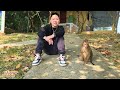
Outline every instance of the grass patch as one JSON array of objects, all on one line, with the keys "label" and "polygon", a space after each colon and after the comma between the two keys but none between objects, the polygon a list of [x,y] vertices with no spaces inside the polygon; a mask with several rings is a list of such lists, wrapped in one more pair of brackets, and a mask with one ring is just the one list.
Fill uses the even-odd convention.
[{"label": "grass patch", "polygon": [[2,78],[11,79],[22,79],[27,71],[31,68],[31,62],[33,61],[34,57],[34,55],[35,45],[28,45],[26,46],[18,47],[14,47],[4,48],[0,49],[1,50],[0,55],[0,76],[1,80]]},{"label": "grass patch", "polygon": [[0,44],[3,44],[12,43],[24,41],[31,40],[36,40],[37,38],[37,33],[11,33],[13,34],[9,34],[1,35],[0,38]]}]

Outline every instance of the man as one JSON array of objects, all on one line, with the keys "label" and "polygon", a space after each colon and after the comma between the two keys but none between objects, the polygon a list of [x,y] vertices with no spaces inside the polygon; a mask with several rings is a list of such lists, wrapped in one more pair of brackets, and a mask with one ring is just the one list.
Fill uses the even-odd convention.
[{"label": "man", "polygon": [[61,26],[59,26],[60,21],[59,16],[59,14],[57,13],[52,13],[50,19],[50,24],[47,25],[43,27],[41,27],[41,29],[38,33],[39,38],[38,41],[37,46],[35,52],[36,54],[35,59],[32,63],[32,65],[38,65],[42,60],[41,56],[42,52],[43,49],[45,53],[49,55],[55,55],[59,54],[59,61],[58,61],[60,66],[66,66],[65,58],[64,53],[65,55],[65,51],[64,36],[65,32],[63,27]]}]

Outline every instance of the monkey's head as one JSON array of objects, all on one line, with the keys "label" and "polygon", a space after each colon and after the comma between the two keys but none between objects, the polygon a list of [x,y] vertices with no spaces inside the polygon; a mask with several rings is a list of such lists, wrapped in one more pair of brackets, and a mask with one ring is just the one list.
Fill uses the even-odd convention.
[{"label": "monkey's head", "polygon": [[83,47],[88,48],[89,47],[89,43],[87,39],[85,39],[82,44]]}]

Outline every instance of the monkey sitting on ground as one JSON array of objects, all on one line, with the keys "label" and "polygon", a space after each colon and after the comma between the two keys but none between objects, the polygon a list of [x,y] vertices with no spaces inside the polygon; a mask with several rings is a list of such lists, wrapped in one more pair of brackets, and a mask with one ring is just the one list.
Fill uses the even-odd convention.
[{"label": "monkey sitting on ground", "polygon": [[89,45],[89,43],[87,39],[83,40],[80,51],[80,56],[78,57],[84,61],[84,64],[88,63],[89,61],[94,65],[93,61],[92,63],[93,54],[92,50]]}]

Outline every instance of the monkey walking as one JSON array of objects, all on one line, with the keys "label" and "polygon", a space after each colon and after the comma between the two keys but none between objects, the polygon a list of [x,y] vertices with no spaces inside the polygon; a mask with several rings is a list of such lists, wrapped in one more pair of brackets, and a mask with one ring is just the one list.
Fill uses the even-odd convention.
[{"label": "monkey walking", "polygon": [[88,63],[89,61],[94,65],[93,61],[92,63],[93,54],[92,50],[89,45],[89,43],[87,39],[85,39],[82,43],[80,51],[80,55],[79,58],[84,61],[84,64]]}]

